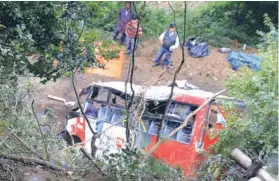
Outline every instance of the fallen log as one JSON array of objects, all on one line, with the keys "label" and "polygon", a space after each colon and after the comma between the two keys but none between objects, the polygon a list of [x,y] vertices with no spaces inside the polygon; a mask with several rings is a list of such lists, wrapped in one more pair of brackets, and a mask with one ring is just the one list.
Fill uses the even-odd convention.
[{"label": "fallen log", "polygon": [[[252,160],[239,149],[237,148],[236,148],[232,150],[230,154],[230,157],[246,170],[250,168],[251,165],[252,167]],[[254,180],[255,181],[277,181],[277,179],[273,178],[270,174],[263,169],[262,168],[256,173],[257,178],[253,178],[248,181],[250,181]]]},{"label": "fallen log", "polygon": [[35,164],[43,166],[50,168],[54,170],[65,172],[69,171],[64,168],[56,165],[50,162],[46,161],[45,161],[41,159],[30,157],[23,156],[19,156],[12,154],[6,154],[0,153],[0,157],[16,161],[18,161],[28,164],[33,165]]}]

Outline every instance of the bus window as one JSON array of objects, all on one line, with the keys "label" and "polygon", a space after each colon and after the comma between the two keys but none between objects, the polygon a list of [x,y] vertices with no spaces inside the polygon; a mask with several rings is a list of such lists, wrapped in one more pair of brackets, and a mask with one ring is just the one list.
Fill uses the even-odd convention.
[{"label": "bus window", "polygon": [[109,93],[109,89],[107,88],[95,86],[93,88],[92,96],[91,94],[91,99],[102,102],[107,102],[107,100]]},{"label": "bus window", "polygon": [[109,102],[114,105],[119,105],[123,107],[125,106],[125,95],[120,93],[117,93],[113,91],[111,93],[110,100]]},{"label": "bus window", "polygon": [[172,102],[170,105],[168,112],[168,114],[172,114],[177,116],[181,118],[181,119],[185,119],[190,113],[196,109],[196,107],[188,105]]},{"label": "bus window", "polygon": [[92,118],[97,118],[98,114],[98,110],[101,108],[101,104],[99,104],[94,102],[86,101],[85,106],[85,115]]},{"label": "bus window", "polygon": [[190,144],[192,133],[194,125],[194,121],[193,120],[195,119],[193,119],[189,121],[186,127],[185,127],[179,131],[178,131],[176,139],[177,139],[177,141],[187,144]]},{"label": "bus window", "polygon": [[[165,127],[164,127],[162,136],[166,136],[170,134],[173,130],[180,126],[180,123],[169,120],[167,120],[166,123]],[[175,141],[176,137],[176,134],[175,134],[169,139],[174,139]]]},{"label": "bus window", "polygon": [[160,123],[160,121],[158,120],[152,120],[150,126],[148,133],[153,135],[157,135]]},{"label": "bus window", "polygon": [[146,111],[153,114],[164,114],[167,103],[166,101],[147,101],[146,107]]},{"label": "bus window", "polygon": [[141,131],[148,132],[150,127],[150,121],[145,119],[142,119],[140,123],[140,125]]}]

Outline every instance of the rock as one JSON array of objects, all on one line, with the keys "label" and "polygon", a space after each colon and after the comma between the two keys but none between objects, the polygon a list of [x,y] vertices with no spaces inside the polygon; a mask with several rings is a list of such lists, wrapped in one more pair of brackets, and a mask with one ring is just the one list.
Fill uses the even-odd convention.
[{"label": "rock", "polygon": [[28,176],[32,175],[28,172],[24,173],[24,176]]},{"label": "rock", "polygon": [[31,176],[31,178],[27,181],[47,181],[47,180],[39,176]]}]

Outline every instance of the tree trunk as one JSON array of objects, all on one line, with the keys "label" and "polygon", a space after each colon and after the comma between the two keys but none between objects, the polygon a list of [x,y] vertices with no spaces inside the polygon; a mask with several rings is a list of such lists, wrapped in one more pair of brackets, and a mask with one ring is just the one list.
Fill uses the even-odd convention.
[{"label": "tree trunk", "polygon": [[[230,154],[231,158],[234,160],[241,166],[245,169],[248,169],[252,164],[252,160],[239,149],[237,148],[236,148],[232,150]],[[277,179],[275,179],[267,172],[264,169],[260,169],[258,173],[256,178],[252,178],[248,181],[277,181]]]}]

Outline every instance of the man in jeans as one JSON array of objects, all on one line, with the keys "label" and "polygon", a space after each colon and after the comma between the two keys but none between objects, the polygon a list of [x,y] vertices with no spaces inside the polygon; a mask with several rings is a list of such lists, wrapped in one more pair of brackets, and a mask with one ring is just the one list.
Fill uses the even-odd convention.
[{"label": "man in jeans", "polygon": [[[139,24],[138,20],[137,15],[132,15],[131,20],[127,23],[126,27],[126,31],[125,32],[127,37],[126,44],[126,51],[125,53],[130,55],[131,57],[133,50],[134,52],[134,47],[136,50],[136,48],[138,41],[139,36],[142,36],[143,32],[141,27],[138,28],[138,24]],[[137,42],[135,42],[135,38],[137,34],[138,35],[137,40]]]},{"label": "man in jeans", "polygon": [[122,33],[121,40],[121,44],[124,44],[125,42],[126,37],[125,33],[125,29],[126,25],[130,19],[131,17],[131,4],[130,2],[126,2],[126,3],[125,7],[122,7],[119,12],[118,15],[118,23],[116,27],[114,37],[113,36],[114,41],[116,40],[120,32]]},{"label": "man in jeans", "polygon": [[160,64],[160,62],[163,55],[166,54],[166,56],[164,62],[164,68],[169,70],[171,62],[171,57],[173,50],[179,47],[179,39],[177,34],[175,30],[175,24],[173,23],[171,23],[169,27],[169,30],[167,30],[161,34],[159,38],[161,45],[158,53],[154,61],[153,67],[161,65]]}]

